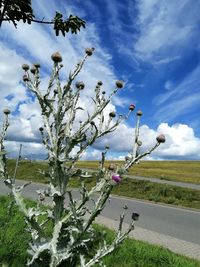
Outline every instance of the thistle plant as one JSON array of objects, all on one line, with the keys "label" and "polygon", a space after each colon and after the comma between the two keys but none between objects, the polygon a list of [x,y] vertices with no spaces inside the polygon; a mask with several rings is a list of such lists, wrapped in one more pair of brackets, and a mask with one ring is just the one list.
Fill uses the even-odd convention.
[{"label": "thistle plant", "polygon": [[[120,214],[119,227],[115,239],[108,245],[102,235],[100,239],[93,227],[94,220],[104,208],[113,188],[119,186],[123,177],[133,165],[139,162],[141,158],[153,152],[165,139],[164,135],[158,136],[155,145],[148,151],[141,153],[139,147],[143,144],[139,139],[139,125],[142,111],[137,111],[137,119],[132,151],[126,157],[121,167],[111,163],[107,169],[104,164],[109,146],[105,146],[96,176],[96,185],[88,190],[83,181],[80,189],[80,198],[75,200],[68,184],[71,179],[83,178],[91,176],[76,168],[76,164],[86,150],[94,144],[99,138],[116,130],[119,124],[128,118],[135,109],[135,105],[131,103],[127,114],[118,116],[113,110],[106,118],[105,109],[115,94],[124,87],[122,81],[116,81],[115,86],[110,95],[106,97],[102,81],[98,81],[94,89],[94,97],[92,98],[93,108],[91,112],[84,111],[80,104],[80,96],[86,85],[76,79],[86,61],[94,52],[94,48],[86,48],[83,60],[78,63],[74,70],[69,74],[66,84],[62,84],[60,76],[62,66],[62,57],[58,51],[51,56],[53,63],[52,71],[45,94],[40,89],[40,64],[34,64],[31,68],[25,63],[22,67],[24,71],[23,80],[28,88],[36,97],[40,105],[43,122],[39,129],[42,141],[48,153],[48,171],[42,172],[48,181],[47,189],[38,191],[38,205],[34,208],[27,207],[21,195],[23,188],[29,184],[17,187],[15,183],[15,178],[9,177],[6,166],[6,156],[3,143],[9,123],[8,118],[10,111],[4,110],[5,117],[0,142],[0,174],[11,191],[17,205],[23,213],[32,238],[28,251],[30,255],[27,266],[76,266],[87,267],[92,266],[96,263],[102,264],[102,258],[113,251],[128,235],[134,228],[135,223],[140,214],[133,212],[130,221],[128,230],[123,230],[124,213]],[[50,197],[53,206],[44,208],[43,204],[46,197]],[[77,120],[77,112],[86,112],[85,118],[81,122]],[[89,202],[95,194],[97,198],[90,207]],[[50,224],[52,228],[51,234],[47,233],[46,229]],[[76,154],[72,152],[76,149]]]}]

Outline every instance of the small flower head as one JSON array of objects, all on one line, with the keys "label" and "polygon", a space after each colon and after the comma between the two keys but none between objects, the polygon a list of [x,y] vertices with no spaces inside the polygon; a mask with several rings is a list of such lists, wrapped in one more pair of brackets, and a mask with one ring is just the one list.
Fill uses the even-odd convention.
[{"label": "small flower head", "polygon": [[106,151],[107,150],[111,147],[107,144],[106,146],[105,146]]},{"label": "small flower head", "polygon": [[108,168],[110,171],[114,171],[116,169],[116,165],[112,163],[110,164],[109,164]]},{"label": "small flower head", "polygon": [[129,109],[129,110],[133,111],[135,109],[135,105],[134,104],[130,104]]},{"label": "small flower head", "polygon": [[139,213],[135,212],[133,212],[132,215],[132,220],[137,221],[139,220],[139,215],[140,217]]},{"label": "small flower head", "polygon": [[113,111],[109,113],[109,116],[112,118],[116,117],[116,113]]},{"label": "small flower head", "polygon": [[31,73],[34,74],[36,73],[37,69],[34,65],[30,70]]},{"label": "small flower head", "polygon": [[88,56],[91,56],[92,55],[94,50],[96,49],[93,48],[87,48],[86,47],[85,52]]},{"label": "small flower head", "polygon": [[43,132],[44,130],[43,126],[42,128],[41,126],[39,129],[40,132]]},{"label": "small flower head", "polygon": [[115,82],[117,88],[121,89],[121,87],[122,89],[124,85],[123,81],[119,80],[117,82],[116,80],[116,84]]},{"label": "small flower head", "polygon": [[137,116],[142,116],[142,114],[143,114],[141,110],[138,110],[137,112]]},{"label": "small flower head", "polygon": [[77,89],[83,90],[85,86],[85,85],[82,81],[80,82],[76,82],[76,85]]},{"label": "small flower head", "polygon": [[98,84],[100,86],[104,85],[103,84],[103,82],[102,81],[98,81],[97,85]]},{"label": "small flower head", "polygon": [[165,143],[166,140],[165,135],[161,134],[159,136],[158,135],[156,139],[158,143]]},{"label": "small flower head", "polygon": [[29,79],[27,75],[23,75],[23,80],[24,82],[28,82],[29,80]]},{"label": "small flower head", "polygon": [[3,111],[5,115],[9,115],[10,114],[10,110],[7,108],[6,107]]},{"label": "small flower head", "polygon": [[29,65],[28,64],[24,64],[23,63],[22,68],[24,71],[28,71],[29,69]]},{"label": "small flower head", "polygon": [[107,93],[104,91],[102,91],[102,94],[105,95]]},{"label": "small flower head", "polygon": [[121,177],[117,174],[113,174],[112,176],[112,180],[116,183],[118,184],[121,180]]},{"label": "small flower head", "polygon": [[138,146],[142,146],[142,141],[138,140],[137,143]]},{"label": "small flower head", "polygon": [[39,67],[40,69],[40,64],[38,63],[34,63],[33,66],[38,69]]},{"label": "small flower head", "polygon": [[129,161],[130,159],[130,157],[129,156],[125,156],[125,161]]},{"label": "small flower head", "polygon": [[58,52],[53,53],[51,57],[51,58],[55,63],[59,63],[62,62],[62,58],[61,54],[57,51]]}]

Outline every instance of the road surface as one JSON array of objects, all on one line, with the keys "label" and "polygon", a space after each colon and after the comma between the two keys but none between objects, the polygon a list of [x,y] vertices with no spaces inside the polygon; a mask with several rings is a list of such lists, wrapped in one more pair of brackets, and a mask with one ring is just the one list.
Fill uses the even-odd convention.
[{"label": "road surface", "polygon": [[[127,215],[125,219],[127,223],[130,221],[131,213],[135,211],[139,212],[140,216],[139,220],[136,224],[136,226],[153,231],[179,239],[190,242],[200,245],[200,211],[197,211],[189,209],[174,207],[143,201],[121,197],[112,196],[110,202],[107,203],[106,207],[101,215],[107,218],[114,220],[119,220],[120,213],[123,211],[123,207],[124,205],[128,206]],[[35,191],[40,188],[45,187],[45,185],[33,183],[24,189],[23,195],[28,198],[32,199],[36,199],[37,195]],[[0,180],[0,195],[4,195],[9,192],[8,188],[5,186],[2,180]],[[74,196],[78,198],[78,191],[73,191]],[[18,184],[22,184],[24,182],[17,181]]]}]

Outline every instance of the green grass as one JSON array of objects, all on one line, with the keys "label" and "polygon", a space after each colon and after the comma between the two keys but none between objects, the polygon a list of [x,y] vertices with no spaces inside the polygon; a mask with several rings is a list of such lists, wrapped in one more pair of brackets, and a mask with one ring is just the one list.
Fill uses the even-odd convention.
[{"label": "green grass", "polygon": [[[152,182],[127,178],[123,178],[120,184],[116,185],[111,193],[116,195],[134,198],[147,200],[157,202],[176,205],[193,208],[200,209],[200,195],[199,190],[188,189],[170,185],[154,183]],[[74,178],[70,180],[69,186],[74,187],[79,187],[81,183],[78,178]],[[90,189],[95,183],[95,179],[88,178],[84,179],[86,186]]]},{"label": "green grass", "polygon": [[[178,187],[176,186],[155,183],[147,181],[133,179],[127,178],[123,178],[121,183],[115,187],[112,193],[121,196],[125,196],[133,198],[143,199],[152,201],[157,202],[182,206],[200,209],[200,195],[199,190]],[[47,170],[47,163],[43,162],[31,161],[25,161],[21,162],[17,171],[17,178],[19,179],[30,180],[35,182],[39,182],[46,183],[47,179],[39,173],[39,169],[43,170]],[[15,164],[15,160],[9,160],[8,165],[8,169],[11,176],[14,171]],[[74,187],[78,187],[80,184],[80,180],[76,178],[72,178],[68,186]],[[88,187],[93,186],[95,182],[95,178],[84,179]],[[88,162],[90,168],[92,163],[93,162]],[[79,164],[83,164],[82,162]]]},{"label": "green grass", "polygon": [[[200,162],[198,161],[141,161],[140,164],[135,165],[130,169],[129,174],[132,175],[147,177],[152,177],[160,179],[176,181],[194,183],[200,184]],[[88,168],[97,169],[98,167],[98,161],[80,161],[77,166],[81,168]],[[111,161],[119,165],[122,163],[119,161]],[[106,162],[106,166],[108,166],[110,162]]]},{"label": "green grass", "polygon": [[[200,262],[183,256],[178,255],[164,248],[131,239],[127,239],[115,252],[104,259],[104,263],[109,267],[184,267],[200,267]],[[11,217],[8,212],[8,207],[10,203],[10,199],[7,197],[0,197],[0,261],[0,266],[18,267],[22,267],[26,265],[27,253],[28,244],[30,240],[30,235],[25,230],[25,225],[22,214],[17,209],[15,206],[11,210]],[[104,227],[95,224],[96,231],[106,231],[106,239],[109,243],[114,237],[114,232]],[[32,205],[33,205],[33,202],[27,201]]]}]

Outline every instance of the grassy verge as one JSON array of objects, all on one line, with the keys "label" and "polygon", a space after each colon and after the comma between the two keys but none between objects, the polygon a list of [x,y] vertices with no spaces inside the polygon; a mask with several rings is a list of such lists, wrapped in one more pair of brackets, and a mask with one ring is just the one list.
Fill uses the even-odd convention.
[{"label": "grassy verge", "polygon": [[[200,162],[198,161],[141,161],[139,165],[135,165],[130,169],[129,174],[132,175],[147,177],[152,177],[165,180],[168,180],[184,182],[195,183],[200,184]],[[98,167],[98,161],[80,161],[77,166],[81,168],[88,168],[97,169]],[[115,161],[115,163],[120,165],[122,163],[119,161]],[[106,166],[108,166],[110,162],[106,162]]]},{"label": "grassy verge", "polygon": [[[136,180],[128,178],[123,178],[122,182],[114,188],[113,193],[120,196],[124,196],[141,199],[170,204],[200,209],[200,194],[198,190],[196,190],[169,185],[163,184],[154,183],[147,181]],[[47,170],[47,164],[43,162],[29,161],[24,161],[26,162],[21,162],[17,172],[17,178],[19,179],[30,180],[36,182],[40,182],[45,183],[48,181],[38,171],[39,169],[43,170]],[[15,165],[15,160],[10,160],[8,165],[8,169],[11,175],[13,174]],[[73,178],[70,182],[69,186],[76,187],[80,186],[80,180],[77,178]],[[88,187],[92,187],[95,182],[95,178],[89,178],[84,180]]]},{"label": "grassy verge", "polygon": [[[131,239],[127,239],[114,253],[106,257],[104,261],[105,264],[110,267],[164,267],[200,267],[200,262],[176,254],[164,248]],[[20,213],[15,206],[11,211],[11,217],[8,212],[8,207],[10,203],[10,199],[7,197],[0,197],[0,245],[0,266],[18,267],[22,267],[26,265],[27,253],[28,244],[30,240],[30,236],[25,230],[25,224],[21,213]],[[114,237],[114,232],[102,226],[95,226],[97,231],[106,231],[106,239],[109,243]],[[28,201],[30,205],[33,203]]]},{"label": "grassy verge", "polygon": [[[200,209],[200,195],[199,190],[188,189],[170,185],[154,183],[148,181],[129,179],[131,178],[123,178],[120,184],[114,187],[112,193],[116,195],[134,198],[147,200],[157,202],[176,205],[193,208]],[[73,178],[69,184],[72,187],[79,187],[81,183],[79,179]],[[95,179],[88,178],[84,180],[86,185],[89,189],[94,185]]]}]

